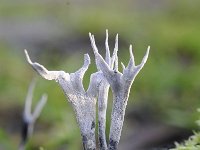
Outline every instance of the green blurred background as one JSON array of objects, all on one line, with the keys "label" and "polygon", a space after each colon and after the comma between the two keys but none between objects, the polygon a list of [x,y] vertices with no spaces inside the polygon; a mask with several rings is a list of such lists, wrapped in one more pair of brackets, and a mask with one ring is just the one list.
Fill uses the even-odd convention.
[{"label": "green blurred background", "polygon": [[[50,150],[77,150],[82,148],[80,134],[73,111],[59,86],[53,81],[47,81],[38,76],[26,62],[23,50],[27,49],[33,61],[37,61],[51,70],[63,70],[67,72],[74,72],[83,64],[83,53],[89,53],[91,58],[92,62],[84,78],[84,84],[87,89],[90,74],[96,71],[96,69],[88,35],[91,31],[95,36],[97,45],[101,53],[104,54],[105,29],[109,29],[110,48],[114,48],[114,38],[117,33],[119,34],[119,60],[127,64],[129,57],[129,44],[133,44],[136,63],[139,64],[149,44],[151,49],[148,61],[137,77],[132,87],[126,112],[125,122],[120,143],[120,149],[138,149],[148,149],[154,147],[168,147],[168,145],[173,145],[173,141],[183,139],[190,135],[190,130],[197,130],[196,121],[199,115],[195,110],[200,107],[200,19],[200,0],[192,0],[188,1],[184,0],[169,1],[151,0],[100,1],[84,0],[36,0],[32,1],[28,0],[0,0],[0,150],[8,150],[17,149],[20,140],[21,118],[25,99],[29,84],[34,77],[37,81],[36,88],[34,94],[34,104],[36,104],[42,94],[47,92],[48,96],[48,101],[36,125],[34,134],[28,145],[29,150],[39,149],[39,147]],[[110,114],[112,104],[112,95],[110,91],[108,108],[107,131],[107,136],[109,132]]]}]

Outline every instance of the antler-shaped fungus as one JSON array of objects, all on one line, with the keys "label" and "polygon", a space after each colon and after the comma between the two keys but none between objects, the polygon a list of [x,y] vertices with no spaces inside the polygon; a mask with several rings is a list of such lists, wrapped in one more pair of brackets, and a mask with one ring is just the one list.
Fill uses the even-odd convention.
[{"label": "antler-shaped fungus", "polygon": [[74,73],[70,73],[70,74],[63,71],[49,71],[43,66],[37,63],[33,63],[29,57],[29,56],[26,50],[25,51],[25,52],[27,60],[32,67],[44,78],[48,80],[56,80],[59,84],[68,98],[68,101],[71,103],[76,115],[76,118],[80,128],[82,137],[83,145],[84,149],[88,150],[92,150],[96,149],[95,132],[95,128],[96,104],[96,100],[98,88],[98,86],[100,82],[97,75],[93,74],[91,76],[90,83],[89,87],[87,91],[84,90],[82,82],[83,77],[90,63],[90,58],[88,54],[85,54],[84,59],[84,63],[82,67],[77,71]]},{"label": "antler-shaped fungus", "polygon": [[23,123],[21,137],[22,138],[21,141],[20,145],[19,150],[24,150],[25,146],[26,143],[30,136],[32,135],[35,122],[39,116],[43,108],[46,103],[47,99],[47,95],[45,94],[43,94],[35,109],[33,113],[31,113],[31,108],[32,102],[33,92],[35,85],[35,80],[33,80],[30,85],[28,91],[27,96],[25,101],[25,105],[23,115]]},{"label": "antler-shaped fungus", "polygon": [[[48,80],[54,80],[59,83],[70,103],[71,103],[76,115],[76,118],[79,125],[82,137],[83,146],[85,150],[95,150],[96,148],[95,132],[96,112],[96,99],[98,96],[98,124],[99,146],[100,150],[116,150],[119,142],[124,119],[125,111],[128,99],[131,86],[136,76],[142,68],[146,62],[148,57],[150,47],[148,47],[147,51],[140,65],[136,66],[134,60],[134,56],[132,52],[132,47],[130,44],[130,60],[127,67],[122,64],[123,70],[123,74],[118,71],[118,58],[117,54],[118,48],[118,35],[116,36],[115,43],[115,47],[111,58],[110,53],[108,42],[108,32],[106,29],[106,41],[105,39],[106,54],[105,61],[99,53],[95,43],[94,35],[89,34],[90,39],[94,54],[95,54],[96,65],[98,70],[98,72],[92,74],[90,78],[90,83],[87,91],[85,91],[82,83],[83,77],[89,66],[90,62],[90,58],[88,54],[84,54],[84,64],[79,70],[74,73],[67,73],[63,71],[49,71],[43,66],[38,63],[32,62],[26,50],[25,51],[26,58],[28,62],[33,68],[37,72],[44,78]],[[113,106],[111,118],[111,122],[109,140],[109,145],[107,149],[107,147],[105,131],[107,102],[109,87],[110,85],[113,93]]]},{"label": "antler-shaped fungus", "polygon": [[125,112],[126,107],[128,99],[131,86],[136,76],[142,68],[146,62],[149,54],[150,47],[147,48],[147,52],[142,60],[141,64],[137,65],[138,66],[135,65],[134,56],[132,50],[132,46],[131,44],[129,49],[130,53],[130,60],[127,67],[126,68],[122,62],[123,72],[123,74],[118,71],[118,58],[117,54],[118,48],[118,35],[116,35],[114,52],[113,53],[114,58],[112,60],[114,64],[114,70],[111,65],[110,67],[107,63],[98,52],[98,50],[95,43],[94,35],[89,34],[91,43],[95,57],[97,68],[99,68],[103,73],[103,74],[109,83],[111,87],[113,94],[113,107],[111,117],[111,122],[109,138],[109,149],[112,150],[116,150],[120,139],[123,124]]}]

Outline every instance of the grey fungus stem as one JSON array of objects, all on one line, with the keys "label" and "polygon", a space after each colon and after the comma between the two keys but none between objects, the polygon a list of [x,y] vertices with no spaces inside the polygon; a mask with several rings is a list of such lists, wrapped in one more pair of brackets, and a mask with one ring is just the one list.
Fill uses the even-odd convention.
[{"label": "grey fungus stem", "polygon": [[147,48],[147,51],[145,55],[142,60],[141,64],[137,65],[138,66],[135,65],[134,56],[132,50],[132,46],[131,44],[129,49],[130,53],[130,60],[127,68],[122,62],[123,74],[118,71],[118,58],[117,54],[118,48],[118,35],[116,36],[115,45],[115,46],[112,59],[112,64],[114,64],[114,68],[111,67],[113,66],[109,66],[103,58],[98,52],[98,50],[96,50],[96,47],[94,38],[95,37],[90,34],[91,46],[92,44],[94,55],[95,53],[95,58],[97,66],[103,73],[104,77],[106,78],[110,85],[112,90],[113,96],[113,107],[111,115],[111,122],[109,138],[109,144],[108,149],[111,150],[115,150],[117,149],[121,134],[123,124],[124,120],[125,111],[128,99],[131,86],[136,76],[143,67],[147,60],[149,53],[150,47]]},{"label": "grey fungus stem", "polygon": [[32,114],[31,110],[33,95],[33,91],[35,87],[35,80],[33,80],[30,85],[28,91],[25,101],[25,105],[23,113],[22,127],[21,138],[21,142],[19,148],[19,150],[24,150],[25,148],[25,146],[28,140],[32,135],[34,127],[34,125],[37,119],[40,115],[43,108],[47,101],[47,95],[45,94],[43,94],[35,109]]}]

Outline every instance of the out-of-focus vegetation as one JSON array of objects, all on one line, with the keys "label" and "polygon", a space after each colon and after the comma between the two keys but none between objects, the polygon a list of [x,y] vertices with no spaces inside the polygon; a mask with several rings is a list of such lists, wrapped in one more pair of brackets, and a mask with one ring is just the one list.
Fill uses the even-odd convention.
[{"label": "out-of-focus vegetation", "polygon": [[[139,62],[144,54],[148,45],[152,46],[151,47],[150,55],[147,63],[141,73],[137,76],[131,91],[128,105],[127,114],[136,109],[140,108],[140,111],[145,111],[147,107],[152,114],[153,118],[167,124],[192,130],[197,127],[194,123],[198,116],[196,110],[200,105],[200,18],[200,1],[196,0],[186,1],[179,0],[175,1],[161,1],[157,0],[147,1],[133,0],[135,1],[91,1],[45,0],[41,1],[37,0],[33,1],[17,0],[13,1],[1,0],[0,3],[0,149],[15,149],[19,143],[20,139],[19,133],[21,126],[20,119],[28,86],[33,77],[37,76],[37,87],[34,93],[34,98],[35,104],[39,99],[40,95],[45,92],[48,94],[48,101],[36,126],[36,129],[29,145],[29,149],[37,149],[41,146],[48,150],[59,149],[81,149],[81,139],[79,130],[76,123],[75,116],[71,107],[57,83],[41,79],[26,62],[23,51],[26,48],[33,60],[39,62],[52,70],[64,70],[68,72],[74,72],[82,65],[84,53],[89,53],[92,59],[92,64],[87,72],[84,82],[86,88],[89,81],[89,75],[96,70],[88,36],[88,32],[92,32],[95,36],[98,47],[104,51],[105,30],[108,29],[110,34],[110,45],[113,47],[115,33],[119,33],[119,61],[128,62],[129,58],[129,54],[128,50],[129,44],[133,44],[136,62]],[[112,103],[111,98],[109,98],[109,111],[110,113]],[[106,123],[109,125],[109,118]]]},{"label": "out-of-focus vegetation", "polygon": [[199,150],[200,148],[199,144],[200,142],[200,134],[198,133],[193,133],[195,134],[188,139],[188,140],[181,144],[176,143],[176,148],[172,149],[173,150]]},{"label": "out-of-focus vegetation", "polygon": [[[199,150],[200,148],[200,132],[195,132],[194,135],[190,136],[188,140],[187,140],[182,143],[176,143],[176,148],[170,149],[173,150]],[[200,127],[200,120],[197,120],[197,123]],[[200,112],[200,109],[198,109],[198,112]]]}]

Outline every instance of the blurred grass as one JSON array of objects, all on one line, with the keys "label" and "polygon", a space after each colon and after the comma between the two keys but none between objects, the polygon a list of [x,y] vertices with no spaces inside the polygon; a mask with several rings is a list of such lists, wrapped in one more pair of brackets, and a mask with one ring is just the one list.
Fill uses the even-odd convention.
[{"label": "blurred grass", "polygon": [[[92,64],[87,73],[84,82],[86,88],[89,83],[89,75],[95,71],[94,59],[91,50],[88,36],[88,32],[92,32],[95,36],[98,44],[101,50],[105,36],[105,29],[109,29],[110,35],[110,43],[113,44],[115,34],[119,32],[119,51],[120,61],[127,63],[129,58],[128,48],[129,44],[133,44],[137,64],[139,63],[148,45],[151,45],[151,50],[149,60],[135,81],[132,88],[128,105],[128,111],[139,105],[148,105],[154,111],[157,118],[167,123],[187,128],[195,128],[196,126],[194,122],[197,118],[196,108],[200,107],[200,95],[199,91],[200,87],[200,36],[200,32],[199,28],[200,24],[200,10],[199,9],[200,1],[196,0],[188,1],[179,1],[159,2],[155,0],[151,2],[129,1],[124,2],[118,1],[114,3],[110,1],[95,2],[89,1],[84,2],[76,1],[43,1],[27,2],[23,1],[13,2],[2,1],[0,7],[0,20],[7,20],[11,19],[30,21],[40,18],[51,18],[65,29],[63,32],[70,33],[67,37],[70,41],[70,35],[86,39],[86,46],[81,49],[86,49],[92,58]],[[45,145],[43,149],[63,149],[64,146],[70,149],[80,149],[81,145],[81,139],[79,130],[77,126],[74,114],[62,91],[54,81],[48,82],[38,77],[26,62],[22,51],[18,50],[13,51],[13,45],[10,45],[9,41],[1,40],[0,43],[0,108],[19,105],[23,107],[28,85],[33,77],[37,76],[37,87],[34,94],[34,103],[38,101],[42,93],[46,92],[49,98],[47,106],[45,107],[38,124],[39,131],[35,133],[29,147],[36,145],[41,146]],[[41,62],[48,68],[58,70],[65,70],[69,72],[73,72],[81,66],[83,61],[83,51],[73,53],[62,57],[63,59],[54,64],[48,59],[53,57],[46,48],[44,56],[39,58],[46,58],[43,60],[37,58],[37,62]],[[0,138],[0,146],[3,142],[8,147],[10,143]],[[12,134],[6,132],[1,134],[1,137],[7,137]],[[15,145],[19,142],[18,138],[15,142]],[[55,58],[59,59],[60,54]],[[45,124],[41,128],[40,124]],[[112,106],[110,100],[109,106]]]}]

